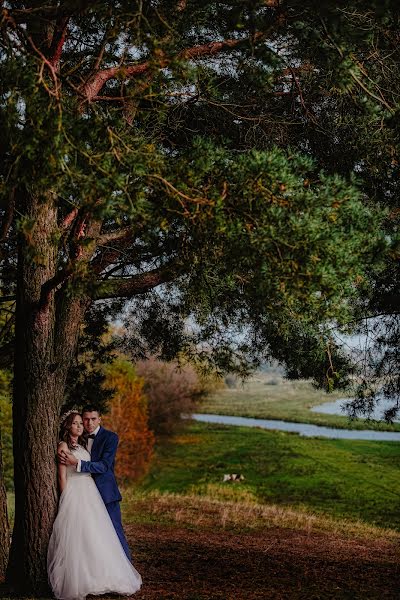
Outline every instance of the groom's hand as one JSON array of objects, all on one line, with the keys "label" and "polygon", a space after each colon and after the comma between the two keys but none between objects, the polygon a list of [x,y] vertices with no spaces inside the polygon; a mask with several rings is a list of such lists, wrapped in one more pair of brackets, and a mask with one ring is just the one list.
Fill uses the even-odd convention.
[{"label": "groom's hand", "polygon": [[59,450],[57,454],[58,456],[58,460],[61,464],[74,466],[78,464],[78,459],[75,458],[72,453],[67,452],[63,450]]}]

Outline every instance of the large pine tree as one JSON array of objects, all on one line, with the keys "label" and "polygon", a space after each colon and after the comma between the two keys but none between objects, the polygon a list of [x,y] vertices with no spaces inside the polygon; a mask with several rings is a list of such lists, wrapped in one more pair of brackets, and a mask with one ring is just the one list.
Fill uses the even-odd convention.
[{"label": "large pine tree", "polygon": [[[54,454],[59,413],[82,324],[94,306],[134,301],[137,338],[172,355],[184,345],[221,368],[242,368],[258,356],[273,356],[286,363],[291,374],[312,375],[329,386],[342,377],[345,363],[324,325],[351,320],[361,290],[364,297],[369,277],[382,278],[389,227],[377,199],[390,203],[397,190],[390,171],[396,163],[398,97],[386,71],[396,57],[396,7],[389,2],[372,2],[228,1],[92,2],[69,0],[57,2],[8,2],[3,8],[0,39],[0,111],[1,275],[3,300],[10,314],[2,354],[4,363],[14,355],[13,411],[16,514],[8,572],[9,583],[35,592],[46,586],[45,556],[57,502]],[[15,338],[7,334],[15,321]]]}]

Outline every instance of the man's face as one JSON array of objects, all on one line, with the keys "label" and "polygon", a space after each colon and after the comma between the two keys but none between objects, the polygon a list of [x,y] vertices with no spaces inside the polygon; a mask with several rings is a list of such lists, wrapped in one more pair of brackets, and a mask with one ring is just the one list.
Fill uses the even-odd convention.
[{"label": "man's face", "polygon": [[83,422],[84,427],[86,432],[89,434],[93,433],[100,424],[101,422],[101,418],[98,412],[97,411],[93,411],[91,412],[84,412],[82,416]]}]

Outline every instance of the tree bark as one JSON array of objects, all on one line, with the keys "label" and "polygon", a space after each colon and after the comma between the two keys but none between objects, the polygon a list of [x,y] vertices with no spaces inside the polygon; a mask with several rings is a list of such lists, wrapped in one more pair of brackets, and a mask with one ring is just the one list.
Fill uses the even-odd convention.
[{"label": "tree bark", "polygon": [[3,476],[2,446],[1,441],[1,433],[0,435],[0,581],[4,578],[7,563],[9,546],[9,527],[7,505],[7,499]]},{"label": "tree bark", "polygon": [[86,304],[80,299],[60,295],[61,300],[57,301],[55,288],[44,294],[45,284],[55,276],[57,267],[57,247],[53,240],[57,230],[57,212],[50,193],[46,199],[26,195],[24,213],[34,224],[27,237],[21,234],[19,239],[16,311],[16,348],[14,366],[13,416],[15,506],[15,520],[9,562],[7,570],[7,582],[14,591],[40,594],[48,590],[46,560],[48,543],[57,509],[56,448],[59,426],[59,415],[64,396],[65,382],[72,355],[76,348],[77,340]]}]

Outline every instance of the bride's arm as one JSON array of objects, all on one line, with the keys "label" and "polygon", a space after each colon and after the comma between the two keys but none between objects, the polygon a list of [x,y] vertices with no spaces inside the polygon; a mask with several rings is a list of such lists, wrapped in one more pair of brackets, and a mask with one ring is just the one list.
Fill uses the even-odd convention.
[{"label": "bride's arm", "polygon": [[67,482],[66,473],[66,468],[68,468],[64,465],[60,464],[58,466],[58,481],[59,485],[60,493],[61,494],[65,488]]},{"label": "bride's arm", "polygon": [[[59,463],[58,464],[58,479],[60,494],[63,492],[67,483],[67,469],[66,465]],[[64,444],[67,452],[68,450],[68,446],[67,446],[64,441],[60,446],[61,448]]]}]

